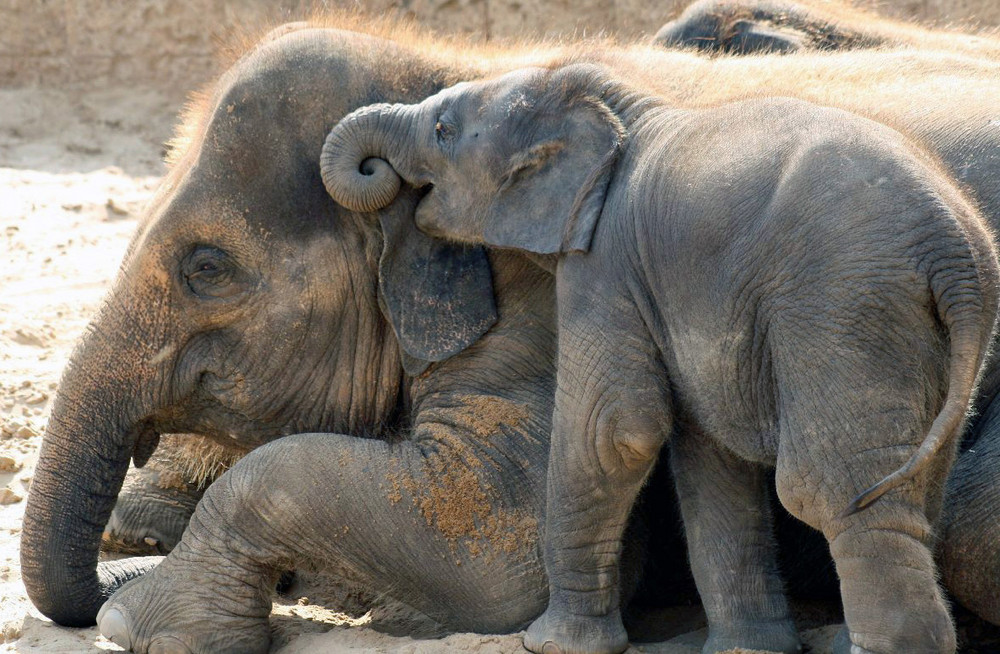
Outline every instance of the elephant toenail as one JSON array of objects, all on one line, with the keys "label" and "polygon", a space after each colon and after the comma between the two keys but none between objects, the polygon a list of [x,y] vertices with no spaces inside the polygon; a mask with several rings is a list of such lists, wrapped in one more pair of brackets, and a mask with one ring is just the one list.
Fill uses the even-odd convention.
[{"label": "elephant toenail", "polygon": [[555,643],[551,641],[546,641],[542,647],[542,654],[563,654],[562,649]]},{"label": "elephant toenail", "polygon": [[154,547],[160,542],[155,538],[151,537],[145,537],[143,540],[144,543],[149,546]]},{"label": "elephant toenail", "polygon": [[151,645],[147,654],[190,654],[190,651],[185,644],[176,638],[171,636],[163,636],[155,640]]},{"label": "elephant toenail", "polygon": [[104,636],[123,649],[128,650],[131,648],[131,641],[129,633],[127,620],[121,611],[115,607],[110,609],[106,603],[97,616],[97,621],[101,632]]}]

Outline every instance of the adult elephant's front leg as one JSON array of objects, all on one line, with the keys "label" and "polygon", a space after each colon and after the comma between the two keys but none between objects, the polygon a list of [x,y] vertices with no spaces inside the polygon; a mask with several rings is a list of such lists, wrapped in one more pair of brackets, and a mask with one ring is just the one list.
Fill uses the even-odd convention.
[{"label": "adult elephant's front leg", "polygon": [[546,592],[537,542],[537,517],[531,507],[517,504],[523,490],[505,482],[526,486],[524,474],[497,475],[497,464],[456,440],[422,445],[409,441],[395,444],[335,435],[303,435],[288,437],[254,451],[208,489],[179,545],[154,572],[122,588],[103,608],[98,622],[105,635],[136,652],[247,653],[268,651],[270,591],[280,570],[302,565],[336,563],[376,589],[397,598],[454,629],[502,632],[519,629],[543,609]]},{"label": "adult elephant's front leg", "polygon": [[177,545],[206,487],[243,456],[247,451],[223,447],[203,437],[185,434],[162,436],[158,448],[143,468],[130,468],[104,533],[102,550],[140,555],[167,554]]},{"label": "adult elephant's front leg", "polygon": [[940,539],[937,550],[937,557],[945,587],[963,606],[992,623],[1000,625],[1000,395],[996,395],[971,427],[974,442],[963,449],[958,457],[947,482],[945,503],[939,527]]}]

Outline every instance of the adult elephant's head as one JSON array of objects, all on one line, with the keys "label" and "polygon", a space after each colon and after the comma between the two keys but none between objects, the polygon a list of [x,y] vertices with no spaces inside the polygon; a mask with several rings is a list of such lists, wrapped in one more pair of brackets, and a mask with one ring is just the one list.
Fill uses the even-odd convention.
[{"label": "adult elephant's head", "polygon": [[695,0],[676,19],[663,25],[653,38],[652,44],[668,48],[677,47],[694,48],[705,52],[741,55],[773,53],[787,54],[809,50],[834,50],[878,47],[896,43],[908,43],[908,36],[925,40],[928,35],[906,34],[914,32],[847,4],[802,2],[798,0]]},{"label": "adult elephant's head", "polygon": [[[429,259],[459,275],[472,268],[484,289],[472,302],[487,298],[470,329],[476,338],[493,323],[492,291],[483,251],[442,246],[402,232],[411,221],[393,219],[412,210],[415,200],[405,194],[384,216],[385,236],[374,220],[333,203],[321,182],[318,159],[327,131],[351,110],[380,99],[418,101],[450,80],[411,53],[388,41],[341,31],[297,27],[282,29],[236,63],[218,82],[189,122],[191,128],[128,250],[116,283],[73,354],[56,397],[26,509],[21,546],[22,574],[30,598],[43,613],[62,625],[92,625],[102,603],[123,580],[139,570],[129,564],[97,563],[100,539],[130,461],[141,466],[154,450],[160,433],[196,433],[248,449],[285,434],[316,430],[373,436],[390,424],[400,405],[405,366],[411,371],[450,355],[450,349],[420,339],[420,324],[447,315],[447,305],[417,281],[398,287],[379,279],[379,271],[409,280],[409,266]],[[383,298],[410,339],[403,353],[379,301]]]},{"label": "adult elephant's head", "polygon": [[653,38],[653,44],[663,47],[687,47],[709,52],[724,52],[734,54],[747,54],[773,52],[790,53],[811,47],[808,33],[798,28],[799,18],[806,10],[793,2],[778,0],[772,2],[748,0],[698,0],[685,8],[678,18],[663,25]]}]

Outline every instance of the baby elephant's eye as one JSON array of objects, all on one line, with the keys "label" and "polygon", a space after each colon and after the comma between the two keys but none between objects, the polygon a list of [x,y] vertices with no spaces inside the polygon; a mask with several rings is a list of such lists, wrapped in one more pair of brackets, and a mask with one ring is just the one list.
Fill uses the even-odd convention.
[{"label": "baby elephant's eye", "polygon": [[438,142],[445,142],[449,141],[454,137],[456,130],[453,124],[442,122],[440,120],[435,123],[435,131]]}]

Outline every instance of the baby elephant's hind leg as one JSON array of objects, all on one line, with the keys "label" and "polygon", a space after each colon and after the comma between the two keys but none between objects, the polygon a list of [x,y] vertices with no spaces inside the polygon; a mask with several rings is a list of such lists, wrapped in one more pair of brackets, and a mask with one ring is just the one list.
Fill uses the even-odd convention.
[{"label": "baby elephant's hind leg", "polygon": [[[940,393],[934,391],[935,382],[940,380],[939,368],[929,361],[919,366],[919,347],[911,350],[918,369],[894,375],[890,366],[866,367],[854,361],[815,358],[789,387],[798,389],[791,400],[781,407],[781,439],[776,470],[779,499],[790,513],[823,532],[830,545],[840,581],[844,612],[851,642],[843,638],[837,654],[881,653],[952,654],[956,647],[954,627],[938,581],[932,553],[932,522],[927,513],[938,505],[950,461],[949,451],[926,474],[890,493],[865,510],[847,517],[843,512],[858,493],[902,466],[923,440],[940,403]],[[836,373],[837,364],[846,364],[852,373],[846,377]],[[902,372],[907,366],[901,362],[895,369]]]},{"label": "baby elephant's hind leg", "polygon": [[679,430],[671,444],[671,456],[684,522],[692,570],[709,624],[709,637],[703,649],[704,654],[729,651],[739,648],[792,654],[801,651],[801,644],[789,610],[776,560],[776,548],[772,532],[767,480],[771,473],[761,465],[742,460],[716,445],[710,438],[693,430]]}]

